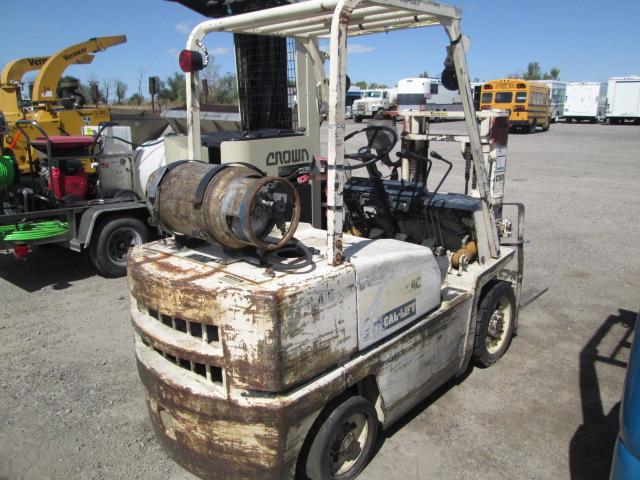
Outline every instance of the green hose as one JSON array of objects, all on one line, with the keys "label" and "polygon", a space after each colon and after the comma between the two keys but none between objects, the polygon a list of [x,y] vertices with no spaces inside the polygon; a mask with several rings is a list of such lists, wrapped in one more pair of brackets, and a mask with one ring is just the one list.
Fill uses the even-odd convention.
[{"label": "green hose", "polygon": [[18,242],[24,242],[44,239],[59,236],[67,233],[69,229],[66,221],[58,220],[45,221],[26,223],[21,224],[0,226],[0,240]]},{"label": "green hose", "polygon": [[9,156],[0,156],[0,187],[7,187],[13,184],[15,180],[15,166],[13,158]]}]

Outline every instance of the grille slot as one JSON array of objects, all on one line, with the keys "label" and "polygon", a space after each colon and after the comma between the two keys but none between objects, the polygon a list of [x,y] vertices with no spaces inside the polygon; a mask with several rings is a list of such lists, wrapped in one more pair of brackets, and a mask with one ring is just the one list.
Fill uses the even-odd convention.
[{"label": "grille slot", "polygon": [[190,361],[190,360],[175,356],[155,346],[152,346],[144,337],[140,337],[143,344],[147,347],[153,350],[167,360],[174,364],[199,376],[204,378],[212,383],[223,386],[224,381],[223,368],[215,365],[210,365],[198,362]]},{"label": "grille slot", "polygon": [[199,339],[208,344],[220,342],[219,326],[202,323],[169,316],[152,309],[148,309],[140,303],[138,303],[138,309],[143,313],[145,313],[166,326],[175,330]]}]

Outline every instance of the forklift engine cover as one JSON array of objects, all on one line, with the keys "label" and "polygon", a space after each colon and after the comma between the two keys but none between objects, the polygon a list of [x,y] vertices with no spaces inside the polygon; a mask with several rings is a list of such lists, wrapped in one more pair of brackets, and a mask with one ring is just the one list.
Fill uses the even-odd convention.
[{"label": "forklift engine cover", "polygon": [[[197,355],[192,360],[222,368],[225,373],[223,383],[231,388],[277,393],[294,387],[318,375],[439,306],[441,287],[440,272],[430,248],[391,239],[373,240],[345,235],[345,251],[348,261],[335,268],[326,262],[326,231],[314,229],[309,224],[301,224],[296,237],[315,252],[310,267],[292,272],[275,270],[273,278],[265,275],[265,267],[242,252],[233,252],[211,244],[183,250],[172,240],[163,240],[131,249],[128,266],[130,290],[134,296],[132,316],[137,332],[144,341],[162,353],[172,343],[168,335],[181,334],[173,331],[171,322],[166,326],[161,323],[163,318],[178,318],[189,322],[215,326],[220,333],[221,348],[199,343]],[[151,338],[165,338],[167,343],[153,345]],[[166,364],[161,353],[153,363]]]}]

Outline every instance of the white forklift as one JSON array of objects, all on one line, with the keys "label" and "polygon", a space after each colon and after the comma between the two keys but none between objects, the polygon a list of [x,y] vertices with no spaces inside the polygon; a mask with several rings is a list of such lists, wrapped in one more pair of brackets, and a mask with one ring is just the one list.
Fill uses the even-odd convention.
[{"label": "white forklift", "polygon": [[[516,227],[502,213],[511,208],[503,202],[508,124],[505,111],[474,112],[465,51],[469,41],[460,32],[461,12],[458,8],[423,0],[313,0],[204,22],[194,27],[179,61],[187,74],[188,160],[171,163],[151,174],[147,186],[147,203],[152,221],[168,237],[129,250],[128,271],[136,359],[156,437],[172,458],[199,477],[211,479],[273,479],[301,477],[314,479],[355,479],[373,455],[376,436],[449,379],[463,374],[471,363],[489,367],[505,353],[516,331],[523,269],[524,208],[518,204]],[[267,174],[260,167],[271,154],[272,140],[255,138],[243,149],[222,149],[221,164],[203,163],[199,123],[199,72],[207,63],[202,39],[213,31],[273,35],[295,39],[297,76],[300,105],[328,105],[328,159],[313,162],[310,179],[327,198],[320,207],[326,216],[326,229],[299,221],[302,206],[296,186],[304,176]],[[444,112],[403,112],[405,123],[401,138],[392,123],[376,120],[357,132],[345,135],[345,96],[348,37],[357,35],[441,25],[449,38],[445,78],[459,86],[464,113],[446,113],[464,118],[467,132],[463,136],[431,133],[430,120]],[[438,141],[460,141],[465,169],[465,193],[440,192],[445,177],[435,179],[434,161],[447,164],[446,175],[454,166],[430,147]],[[317,131],[318,110],[299,108],[300,124]],[[329,79],[324,78],[325,55],[317,47],[321,38],[329,39]],[[397,159],[390,156],[400,137],[402,143]],[[360,139],[361,147],[355,151],[345,148]],[[379,167],[391,170],[384,179]],[[354,176],[362,168],[369,177]]]}]

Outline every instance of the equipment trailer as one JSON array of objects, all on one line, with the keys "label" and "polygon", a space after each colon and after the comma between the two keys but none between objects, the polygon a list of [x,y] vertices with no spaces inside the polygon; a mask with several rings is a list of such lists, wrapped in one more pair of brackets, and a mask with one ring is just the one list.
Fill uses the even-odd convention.
[{"label": "equipment trailer", "polygon": [[[34,120],[17,120],[14,126],[25,139],[24,151],[27,158],[23,163],[29,166],[26,174],[22,172],[22,164],[12,155],[0,156],[0,250],[12,250],[16,257],[25,258],[32,247],[50,244],[65,247],[77,252],[87,250],[94,265],[101,274],[110,277],[123,276],[126,272],[126,257],[129,247],[149,241],[152,234],[147,225],[148,213],[141,194],[134,191],[139,168],[134,161],[130,140],[130,129],[109,124],[100,125],[95,136],[81,135],[54,136],[47,133],[44,127]],[[0,141],[9,128],[0,112]],[[41,136],[32,139],[34,130]],[[37,157],[33,159],[32,152],[36,152]],[[95,152],[98,145],[101,152]]]},{"label": "equipment trailer", "polygon": [[[172,458],[199,477],[217,479],[293,478],[298,473],[314,480],[356,478],[373,454],[376,436],[449,379],[465,372],[471,362],[489,367],[505,353],[516,330],[523,269],[524,208],[519,204],[516,227],[502,213],[510,207],[503,203],[508,127],[505,111],[474,112],[465,51],[467,40],[460,32],[461,13],[457,8],[422,0],[312,0],[205,22],[195,27],[179,60],[187,74],[188,142],[190,161],[172,163],[152,174],[147,185],[147,203],[154,225],[173,236],[131,249],[127,263],[137,368],[147,391],[147,403],[156,437]],[[309,105],[329,104],[327,165],[316,160],[311,181],[326,186],[326,229],[300,223],[300,196],[286,177],[266,176],[253,164],[223,157],[220,166],[200,162],[199,71],[205,66],[204,36],[215,31],[294,37],[296,43],[298,79],[308,85]],[[449,39],[445,76],[459,83],[467,135],[431,134],[430,118],[440,118],[444,112],[401,112],[406,119],[397,161],[389,157],[399,138],[392,122],[375,120],[359,131],[345,136],[347,37],[431,25],[443,25]],[[453,164],[432,150],[432,142],[460,141],[465,162],[465,194],[439,192]],[[318,38],[330,38],[330,76],[326,82]],[[345,142],[360,132],[363,146],[355,153],[345,153]],[[258,165],[267,155],[258,139],[251,141]],[[433,161],[447,164],[443,178],[433,180]],[[389,180],[381,178],[380,162],[391,169]],[[368,179],[350,175],[358,168],[366,168]],[[299,109],[301,117],[318,113]]]}]

